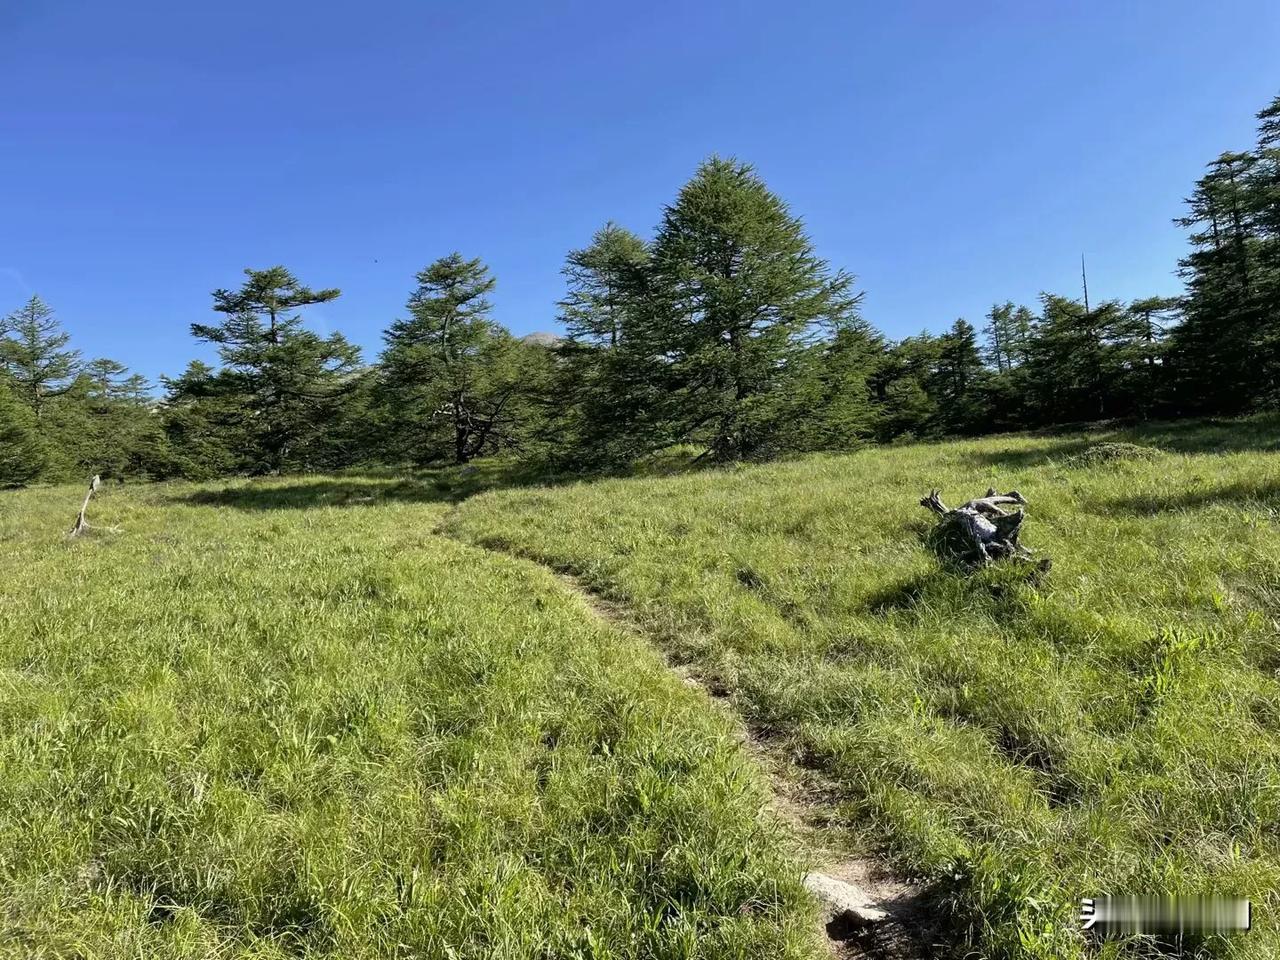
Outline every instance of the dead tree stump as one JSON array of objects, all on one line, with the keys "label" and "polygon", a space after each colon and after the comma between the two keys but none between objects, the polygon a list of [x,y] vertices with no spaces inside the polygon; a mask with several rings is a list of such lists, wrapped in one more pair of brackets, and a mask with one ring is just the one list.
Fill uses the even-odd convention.
[{"label": "dead tree stump", "polygon": [[95,474],[90,481],[89,488],[78,514],[73,528],[69,531],[68,536],[73,537],[78,536],[90,528],[86,516],[86,511],[91,499],[101,485],[100,475]]},{"label": "dead tree stump", "polygon": [[[1032,552],[1018,541],[1025,515],[1023,509],[1005,510],[1006,506],[1026,507],[1027,500],[1016,490],[1001,495],[990,487],[985,496],[971,500],[954,509],[948,508],[936,489],[920,501],[921,505],[938,515],[939,523],[935,532],[940,544],[960,558],[976,566],[1003,559],[1033,560]],[[1046,569],[1049,563],[1046,559],[1040,565]]]}]

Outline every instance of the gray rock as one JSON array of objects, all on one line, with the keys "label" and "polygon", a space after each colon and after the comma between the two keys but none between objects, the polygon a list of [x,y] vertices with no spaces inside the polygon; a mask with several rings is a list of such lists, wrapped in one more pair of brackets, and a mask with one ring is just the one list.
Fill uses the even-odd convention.
[{"label": "gray rock", "polygon": [[558,346],[562,343],[564,338],[553,333],[540,331],[528,334],[520,338],[523,343],[550,348]]},{"label": "gray rock", "polygon": [[887,912],[877,907],[866,891],[857,886],[820,873],[808,873],[803,880],[804,886],[822,903],[828,914],[828,922],[841,920],[859,925],[867,925],[882,922],[888,918]]}]

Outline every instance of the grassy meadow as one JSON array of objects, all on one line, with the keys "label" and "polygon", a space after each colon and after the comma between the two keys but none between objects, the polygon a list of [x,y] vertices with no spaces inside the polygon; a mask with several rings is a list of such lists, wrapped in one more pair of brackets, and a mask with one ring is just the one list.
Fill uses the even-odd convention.
[{"label": "grassy meadow", "polygon": [[[1143,956],[1172,951],[1258,958],[1280,955],[1280,681],[1280,421],[1273,417],[1223,424],[1164,426],[1112,434],[1010,437],[868,449],[860,453],[675,476],[493,492],[466,500],[445,522],[454,536],[571,571],[595,591],[627,605],[678,662],[689,664],[758,728],[828,783],[837,827],[932,886],[950,913],[951,942],[987,957]],[[1255,929],[1247,935],[1176,944],[1087,944],[1078,929],[1079,898],[1096,893],[1219,893],[1253,898]],[[968,575],[929,549],[930,516],[916,501],[933,486],[954,506],[990,486],[1019,489],[1031,502],[1022,540],[1054,561],[1047,577],[1008,564]],[[1135,442],[1158,450],[1112,459],[1092,448],[1100,442]]]},{"label": "grassy meadow", "polygon": [[107,486],[90,508],[91,535],[65,539],[82,491],[67,487],[0,493],[0,957],[246,957],[439,958],[804,957],[820,949],[799,869],[776,822],[762,810],[766,792],[726,719],[665,669],[657,653],[598,619],[547,570],[433,534],[448,507],[436,485],[377,479],[303,479],[209,485]]},{"label": "grassy meadow", "polygon": [[[891,447],[771,464],[557,485],[502,487],[499,467],[413,477],[351,476],[107,487],[91,507],[89,536],[65,539],[81,490],[63,486],[0,494],[0,957],[784,958],[821,956],[820,927],[798,879],[818,844],[884,858],[929,889],[951,954],[1010,958],[1133,957],[1187,953],[1259,959],[1280,954],[1280,419],[1085,435],[1019,436]],[[1077,929],[1080,896],[1137,892],[1221,893],[1252,897],[1256,929],[1242,936],[1183,943],[1090,943]],[[935,486],[953,506],[991,486],[1018,489],[1031,501],[1023,542],[1054,560],[1047,576],[1007,563],[970,574],[934,551],[919,497]],[[697,674],[793,764],[801,789],[819,788],[825,837],[800,836],[768,810],[768,778],[744,752],[729,716],[664,666],[663,657]],[[652,643],[602,619],[549,566],[627,610]],[[1115,440],[1149,449],[1098,448]]]}]

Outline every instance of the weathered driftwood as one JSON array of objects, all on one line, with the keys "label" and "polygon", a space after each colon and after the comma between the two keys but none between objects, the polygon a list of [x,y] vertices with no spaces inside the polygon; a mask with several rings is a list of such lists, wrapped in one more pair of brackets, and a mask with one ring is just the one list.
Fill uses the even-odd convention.
[{"label": "weathered driftwood", "polygon": [[68,536],[74,538],[90,528],[86,516],[86,511],[91,499],[101,485],[100,475],[95,474],[90,481],[89,488],[78,514],[73,528],[69,531]]},{"label": "weathered driftwood", "polygon": [[952,546],[965,558],[979,564],[1008,557],[1030,560],[1032,556],[1031,551],[1019,543],[1019,534],[1025,515],[1021,509],[1009,511],[1004,508],[1011,505],[1026,506],[1027,500],[1016,490],[1001,495],[989,488],[985,496],[971,500],[952,510],[941,500],[939,491],[935,489],[926,497],[921,499],[920,504],[940,516],[939,533],[943,542]]}]

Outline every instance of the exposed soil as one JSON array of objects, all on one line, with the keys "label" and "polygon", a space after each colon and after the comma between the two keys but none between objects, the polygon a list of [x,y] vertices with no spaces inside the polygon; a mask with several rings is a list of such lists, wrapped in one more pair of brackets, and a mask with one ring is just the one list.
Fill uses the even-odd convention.
[{"label": "exposed soil", "polygon": [[[901,879],[881,860],[841,849],[838,830],[831,828],[835,817],[829,798],[831,793],[815,772],[799,768],[774,732],[753,727],[730,704],[727,690],[714,680],[702,676],[694,666],[681,664],[668,666],[687,685],[700,689],[731,718],[742,746],[767,775],[773,793],[768,809],[798,841],[811,874],[820,874],[848,885],[854,898],[873,908],[867,914],[883,913],[883,919],[868,920],[860,914],[823,909],[822,931],[833,956],[845,960],[922,960],[939,955],[933,944],[941,919],[924,886]],[[662,645],[648,635],[625,605],[595,593],[581,579],[562,571],[555,571],[558,579],[598,618],[640,637],[662,650]]]}]

